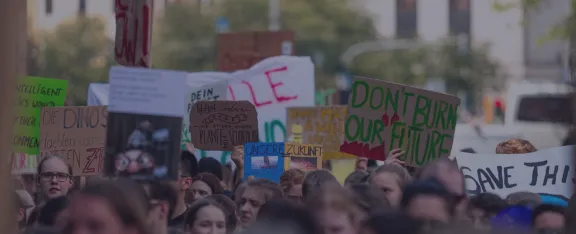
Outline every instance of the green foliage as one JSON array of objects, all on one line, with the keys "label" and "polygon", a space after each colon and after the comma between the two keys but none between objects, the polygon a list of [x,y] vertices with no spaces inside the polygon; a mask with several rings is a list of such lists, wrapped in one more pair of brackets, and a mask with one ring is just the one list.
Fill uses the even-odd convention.
[{"label": "green foliage", "polygon": [[46,32],[36,32],[34,39],[29,42],[37,50],[31,50],[34,56],[29,56],[29,75],[69,80],[68,100],[74,105],[85,105],[86,103],[88,85],[94,82],[107,82],[108,78],[108,71],[113,61],[112,55],[113,47],[112,41],[108,39],[105,33],[105,20],[93,17],[78,17],[58,25],[54,31]]}]

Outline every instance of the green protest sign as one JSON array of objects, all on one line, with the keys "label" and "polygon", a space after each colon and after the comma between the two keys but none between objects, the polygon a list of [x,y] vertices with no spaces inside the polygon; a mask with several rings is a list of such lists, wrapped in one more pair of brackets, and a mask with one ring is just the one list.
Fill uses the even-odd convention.
[{"label": "green protest sign", "polygon": [[344,128],[344,139],[340,147],[340,151],[354,155],[379,160],[385,160],[387,152],[396,148],[402,148],[405,152],[404,160],[411,166],[420,166],[428,162],[443,156],[448,156],[451,150],[460,101],[457,97],[384,81],[359,77],[355,77],[352,86],[352,92],[349,98],[348,110]]},{"label": "green protest sign", "polygon": [[15,114],[13,124],[13,134],[12,144],[14,152],[33,154],[35,155],[39,153],[39,142],[40,132],[39,128],[41,107],[46,107],[63,106],[65,102],[68,83],[66,80],[51,79],[36,77],[27,77],[18,80],[17,88],[17,96],[15,102]]}]

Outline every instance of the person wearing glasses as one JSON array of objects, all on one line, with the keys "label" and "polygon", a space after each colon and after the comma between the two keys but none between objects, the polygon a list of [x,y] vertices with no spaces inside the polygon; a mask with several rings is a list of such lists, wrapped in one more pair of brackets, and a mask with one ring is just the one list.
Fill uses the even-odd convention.
[{"label": "person wearing glasses", "polygon": [[55,155],[51,155],[43,158],[39,163],[37,169],[37,176],[38,174],[37,182],[39,187],[39,191],[42,201],[46,201],[50,199],[62,196],[66,196],[71,189],[73,185],[72,174],[72,167],[66,162],[64,158]]}]

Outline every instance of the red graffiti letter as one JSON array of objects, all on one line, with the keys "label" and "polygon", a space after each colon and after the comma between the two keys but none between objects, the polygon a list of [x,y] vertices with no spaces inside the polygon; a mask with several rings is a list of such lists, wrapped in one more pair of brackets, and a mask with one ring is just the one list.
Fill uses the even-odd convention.
[{"label": "red graffiti letter", "polygon": [[287,71],[287,67],[285,66],[280,68],[272,70],[266,71],[265,74],[267,78],[271,88],[274,96],[276,99],[276,101],[280,103],[292,100],[297,99],[297,96],[279,96],[277,92],[276,88],[283,85],[283,82],[281,82],[273,83],[271,76],[271,73],[278,72],[282,72]]},{"label": "red graffiti letter", "polygon": [[272,104],[272,101],[268,100],[270,101],[258,102],[256,99],[256,95],[253,87],[250,83],[246,81],[242,81],[242,84],[244,84],[248,86],[252,98],[253,104],[254,104],[256,108],[271,104]]}]

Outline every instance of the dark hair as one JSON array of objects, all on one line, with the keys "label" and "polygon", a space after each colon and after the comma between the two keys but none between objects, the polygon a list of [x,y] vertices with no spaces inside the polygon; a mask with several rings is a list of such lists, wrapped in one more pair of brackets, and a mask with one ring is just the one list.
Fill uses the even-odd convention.
[{"label": "dark hair", "polygon": [[260,208],[256,218],[256,222],[267,223],[277,225],[290,225],[297,228],[298,233],[305,234],[315,234],[322,233],[322,229],[317,223],[314,216],[307,208],[303,206],[284,199],[274,199],[267,202]]},{"label": "dark hair", "polygon": [[421,195],[430,195],[438,197],[442,199],[446,202],[446,208],[450,215],[454,215],[456,202],[449,191],[438,180],[434,178],[429,179],[416,181],[407,185],[404,189],[403,194],[401,201],[401,206],[403,210],[409,207],[413,199]]},{"label": "dark hair", "polygon": [[187,217],[186,215],[185,225],[188,226],[192,226],[198,217],[197,214],[201,209],[208,206],[212,206],[216,207],[221,210],[225,217],[226,221],[226,226],[228,229],[229,223],[229,222],[226,210],[222,207],[219,203],[212,199],[201,199],[191,204],[193,205],[188,208]]},{"label": "dark hair", "polygon": [[45,162],[53,158],[56,158],[62,161],[67,167],[69,176],[72,177],[73,175],[73,170],[71,165],[67,163],[66,158],[65,160],[62,156],[56,155],[50,155],[42,158],[38,164],[37,169],[38,181],[40,177],[40,175],[43,171],[42,172],[43,165]]},{"label": "dark hair", "polygon": [[312,190],[318,189],[328,183],[335,183],[339,184],[339,183],[335,177],[328,171],[322,169],[319,169],[308,172],[304,178],[304,180],[302,186],[302,194],[305,199],[309,194],[310,194]]},{"label": "dark hair", "polygon": [[295,185],[302,184],[305,176],[306,174],[303,170],[296,168],[290,168],[282,173],[280,177],[280,186],[284,193],[286,193],[294,187]]},{"label": "dark hair", "polygon": [[213,158],[209,157],[204,157],[206,158],[201,158],[198,163],[198,173],[210,173],[216,176],[220,181],[223,180],[223,175],[222,166],[219,161]]},{"label": "dark hair", "polygon": [[148,213],[150,206],[148,197],[143,187],[134,181],[121,178],[116,180],[99,180],[90,182],[75,195],[80,196],[84,195],[101,197],[107,201],[112,209],[118,216],[124,225],[133,227],[141,234],[145,234],[149,233],[146,222]]},{"label": "dark hair", "polygon": [[213,174],[205,172],[197,174],[192,180],[192,184],[195,181],[201,181],[205,183],[211,188],[212,192],[212,194],[222,194],[224,190],[221,184],[219,179]]},{"label": "dark hair", "polygon": [[181,153],[181,161],[180,159],[181,167],[180,165],[181,175],[184,176],[189,177],[193,177],[197,175],[198,173],[198,162],[194,154],[184,149]]},{"label": "dark hair", "polygon": [[226,212],[228,233],[229,233],[233,232],[236,227],[238,223],[238,216],[237,207],[234,201],[232,200],[227,196],[223,194],[215,194],[205,197],[205,199],[209,199],[214,201],[220,205]]},{"label": "dark hair", "polygon": [[50,227],[54,226],[56,219],[58,214],[66,209],[69,205],[69,198],[65,196],[61,196],[48,200],[43,207],[39,210],[37,219],[37,223],[41,225]]},{"label": "dark hair", "polygon": [[369,173],[365,171],[359,170],[350,173],[346,178],[344,183],[346,187],[352,185],[366,182],[367,179],[369,175]]},{"label": "dark hair", "polygon": [[51,227],[41,226],[35,226],[33,227],[28,227],[21,233],[24,234],[62,234],[62,232],[58,230]]},{"label": "dark hair", "polygon": [[168,203],[169,207],[168,219],[172,217],[176,204],[178,200],[178,194],[176,188],[171,184],[167,182],[155,181],[151,181],[147,184],[149,184],[149,188],[148,195],[149,199],[154,200],[164,201]]},{"label": "dark hair", "polygon": [[420,221],[411,217],[404,213],[389,213],[383,214],[373,215],[369,217],[364,221],[362,225],[362,229],[366,229],[371,230],[375,234],[416,234],[420,233],[423,227],[423,223]]},{"label": "dark hair", "polygon": [[361,209],[367,214],[373,214],[386,212],[390,210],[391,206],[386,196],[385,192],[371,185],[365,184],[352,184],[347,188],[352,192],[353,200],[357,205]]},{"label": "dark hair", "polygon": [[567,209],[561,206],[550,204],[542,204],[535,207],[532,213],[532,225],[534,225],[536,220],[538,217],[540,215],[547,212],[550,212],[558,214],[564,217],[566,223],[567,221],[568,223],[567,216]]},{"label": "dark hair", "polygon": [[471,197],[468,203],[468,208],[471,209],[477,208],[483,211],[487,214],[493,215],[497,214],[501,211],[508,206],[505,200],[501,198],[497,195],[492,193],[482,193],[478,195]]},{"label": "dark hair", "polygon": [[264,190],[266,200],[276,199],[280,199],[284,197],[283,192],[279,186],[279,185],[274,182],[270,180],[259,178],[246,182],[245,186],[243,191],[248,188],[253,187],[258,188]]}]

